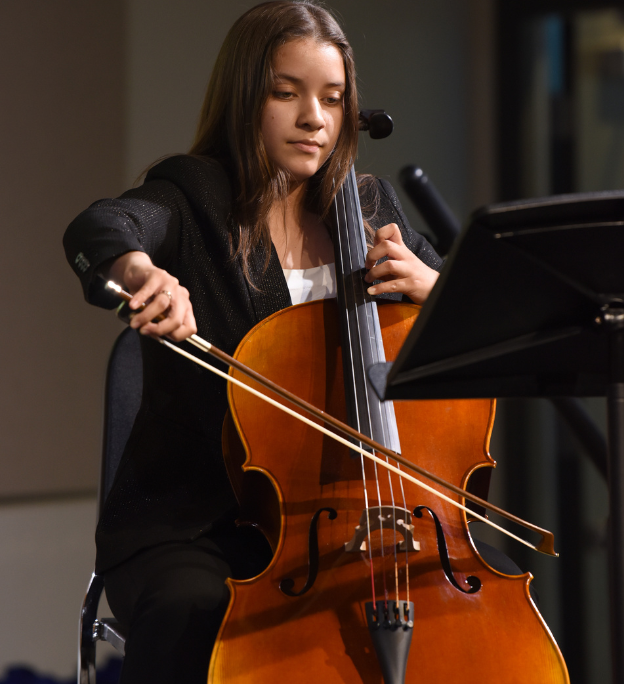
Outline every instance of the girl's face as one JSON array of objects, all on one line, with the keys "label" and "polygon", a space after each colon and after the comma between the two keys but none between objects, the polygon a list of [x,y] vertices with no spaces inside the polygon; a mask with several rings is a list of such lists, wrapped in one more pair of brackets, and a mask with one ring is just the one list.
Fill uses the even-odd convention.
[{"label": "girl's face", "polygon": [[313,176],[327,159],[337,142],[343,119],[343,101],[346,81],[343,60],[340,51],[333,45],[319,43],[311,39],[302,39],[289,42],[277,51],[274,66],[276,77],[275,86],[263,110],[261,121],[261,131],[268,156],[276,165],[289,171],[299,183]]}]

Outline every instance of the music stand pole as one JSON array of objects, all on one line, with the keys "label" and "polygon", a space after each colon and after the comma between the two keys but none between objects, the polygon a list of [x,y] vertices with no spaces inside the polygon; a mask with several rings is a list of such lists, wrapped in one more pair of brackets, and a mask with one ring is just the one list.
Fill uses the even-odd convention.
[{"label": "music stand pole", "polygon": [[607,328],[609,340],[609,358],[610,374],[607,398],[609,459],[608,463],[609,513],[609,523],[608,546],[610,591],[611,645],[614,684],[622,684],[624,680],[624,505],[623,497],[624,491],[624,304],[618,303],[603,309],[602,320]]}]

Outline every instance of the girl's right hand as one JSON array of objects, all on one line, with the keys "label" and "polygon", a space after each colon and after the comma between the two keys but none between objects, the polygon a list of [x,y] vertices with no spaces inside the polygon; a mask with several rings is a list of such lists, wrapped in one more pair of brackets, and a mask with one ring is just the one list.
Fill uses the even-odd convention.
[{"label": "girl's right hand", "polygon": [[[130,309],[135,310],[145,303],[145,309],[132,317],[130,326],[143,334],[159,337],[166,336],[175,341],[181,341],[196,333],[197,329],[188,290],[179,284],[177,279],[164,270],[156,267],[146,253],[138,251],[131,251],[120,256],[112,262],[106,277],[123,285],[133,296],[129,304]],[[160,313],[166,317],[161,322],[152,322]]]}]

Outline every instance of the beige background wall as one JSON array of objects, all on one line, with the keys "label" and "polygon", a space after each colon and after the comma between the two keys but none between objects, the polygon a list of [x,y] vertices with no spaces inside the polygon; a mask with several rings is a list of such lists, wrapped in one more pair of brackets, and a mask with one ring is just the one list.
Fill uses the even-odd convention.
[{"label": "beige background wall", "polygon": [[[227,27],[251,2],[239,0],[223,3],[212,0],[1,0],[0,7],[0,271],[2,279],[4,333],[0,336],[2,372],[0,390],[0,602],[0,678],[6,665],[27,661],[42,672],[68,677],[74,667],[77,613],[94,557],[92,538],[101,428],[101,401],[106,355],[120,327],[110,313],[88,307],[64,259],[60,240],[66,224],[93,200],[122,192],[145,166],[161,155],[188,148],[211,65]],[[395,118],[396,132],[388,141],[365,141],[358,168],[396,179],[396,172],[406,163],[420,163],[460,216],[489,197],[488,157],[475,155],[472,129],[487,139],[487,101],[470,99],[468,84],[477,81],[487,93],[487,69],[470,70],[487,52],[488,34],[479,18],[487,17],[491,0],[337,0],[332,4],[343,18],[356,53],[364,104],[385,107]],[[420,224],[414,211],[404,202],[416,226]],[[477,35],[478,52],[470,47]]]},{"label": "beige background wall", "polygon": [[121,0],[93,4],[69,0],[4,0],[0,5],[0,222],[1,229],[0,272],[2,276],[4,332],[1,336],[2,390],[0,394],[0,499],[43,493],[93,490],[95,483],[94,455],[98,448],[100,426],[99,397],[102,384],[103,362],[117,324],[106,316],[81,306],[81,296],[73,276],[64,263],[60,238],[69,219],[98,196],[119,192],[122,187],[124,155],[124,20]]}]

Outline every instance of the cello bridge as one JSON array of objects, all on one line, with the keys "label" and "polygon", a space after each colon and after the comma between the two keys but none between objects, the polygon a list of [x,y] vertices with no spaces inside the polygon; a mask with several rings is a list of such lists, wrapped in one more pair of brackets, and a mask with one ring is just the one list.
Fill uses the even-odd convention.
[{"label": "cello bridge", "polygon": [[355,528],[353,536],[345,545],[345,552],[356,553],[367,550],[368,540],[369,535],[376,531],[394,531],[403,538],[397,543],[397,551],[415,552],[420,550],[420,542],[415,540],[413,534],[414,529],[411,512],[403,508],[392,506],[377,506],[362,510],[360,522]]}]

